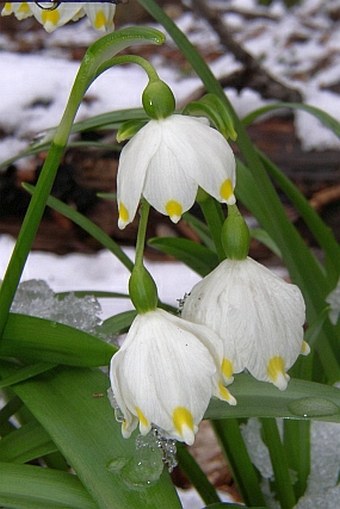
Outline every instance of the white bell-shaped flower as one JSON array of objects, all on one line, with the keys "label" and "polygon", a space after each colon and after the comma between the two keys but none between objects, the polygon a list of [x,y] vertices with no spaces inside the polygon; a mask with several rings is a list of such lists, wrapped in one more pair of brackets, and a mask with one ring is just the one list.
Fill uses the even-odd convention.
[{"label": "white bell-shaped flower", "polygon": [[97,31],[103,32],[114,31],[114,17],[116,9],[116,5],[109,3],[101,3],[97,4],[85,3],[82,9],[89,19],[92,25]]},{"label": "white bell-shaped flower", "polygon": [[90,2],[63,2],[55,8],[48,2],[6,2],[1,13],[2,16],[13,14],[20,20],[33,15],[44,27],[47,32],[52,32],[57,28],[64,25],[70,21],[75,21],[87,15],[93,27],[100,32],[114,30],[114,25],[113,20],[115,13],[116,6],[110,3],[99,3],[93,4]]},{"label": "white bell-shaped flower", "polygon": [[6,2],[1,12],[1,15],[4,16],[14,14],[17,19],[20,20],[24,19],[33,15],[32,11],[30,7],[31,3],[25,2]]},{"label": "white bell-shaped flower", "polygon": [[121,152],[118,169],[117,184],[117,196],[119,211],[118,227],[123,228],[133,220],[142,195],[157,210],[163,214],[168,215],[173,222],[178,222],[184,212],[190,209],[194,202],[199,186],[219,201],[230,204],[235,203],[234,191],[235,183],[235,160],[234,155],[227,141],[217,130],[209,126],[209,122],[203,118],[197,118],[178,114],[174,114],[162,119],[149,121],[126,145]]},{"label": "white bell-shaped flower", "polygon": [[144,435],[150,431],[152,423],[161,428],[168,437],[192,444],[199,424],[213,395],[234,405],[236,401],[223,384],[221,369],[223,347],[221,339],[212,331],[204,326],[191,323],[158,308],[142,314],[137,315],[121,348],[112,358],[110,372],[111,385],[115,400],[124,417],[122,425],[122,435],[128,438],[139,423],[140,432]]},{"label": "white bell-shaped flower", "polygon": [[226,382],[233,380],[232,375],[247,369],[257,380],[273,382],[281,391],[286,388],[289,378],[286,372],[294,363],[300,353],[308,354],[310,348],[303,340],[303,326],[305,319],[305,305],[301,292],[297,286],[286,282],[257,262],[249,257],[243,260],[225,260],[213,271],[195,286],[183,304],[182,317],[191,321],[207,325],[220,336],[224,344],[223,372]]},{"label": "white bell-shaped flower", "polygon": [[30,5],[31,10],[36,20],[43,25],[44,29],[48,32],[52,32],[58,28],[66,24],[74,19],[79,19],[82,6],[81,3],[74,2],[66,3],[61,3],[57,8],[51,8],[51,4],[41,2],[38,4],[32,2]]}]

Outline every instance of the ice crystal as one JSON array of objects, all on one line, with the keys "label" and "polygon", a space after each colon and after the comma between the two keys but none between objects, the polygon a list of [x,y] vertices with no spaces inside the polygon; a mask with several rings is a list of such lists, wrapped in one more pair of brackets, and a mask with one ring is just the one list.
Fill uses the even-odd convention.
[{"label": "ice crystal", "polygon": [[18,288],[12,304],[11,311],[17,313],[38,317],[65,324],[84,331],[94,334],[97,328],[101,323],[100,315],[101,311],[101,307],[97,299],[93,296],[77,297],[73,292],[61,297],[55,294],[45,281],[41,280],[29,280],[20,284]]}]

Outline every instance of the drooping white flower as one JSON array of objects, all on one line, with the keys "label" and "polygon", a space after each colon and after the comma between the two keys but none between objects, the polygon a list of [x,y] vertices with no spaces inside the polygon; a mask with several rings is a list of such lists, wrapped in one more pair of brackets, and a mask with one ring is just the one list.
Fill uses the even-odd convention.
[{"label": "drooping white flower", "polygon": [[232,150],[223,136],[216,130],[209,126],[209,122],[203,118],[197,118],[178,114],[174,114],[162,119],[149,121],[124,147],[120,157],[117,180],[117,196],[119,211],[119,227],[123,228],[133,220],[142,195],[157,210],[163,214],[168,215],[173,222],[178,222],[184,212],[190,209],[194,202],[199,186],[219,201],[230,204],[235,203],[234,191],[235,183],[235,160]]},{"label": "drooping white flower", "polygon": [[116,9],[116,5],[109,3],[101,3],[97,4],[85,3],[83,6],[83,11],[88,17],[92,25],[97,31],[104,32],[110,31],[114,30],[114,17]]},{"label": "drooping white flower", "polygon": [[243,260],[225,260],[213,271],[195,286],[184,302],[182,315],[185,319],[204,324],[211,328],[222,338],[224,345],[223,373],[226,381],[232,381],[232,375],[246,369],[256,378],[263,381],[270,381],[282,390],[286,388],[289,378],[286,372],[294,363],[300,353],[308,354],[310,348],[303,340],[303,326],[305,319],[305,305],[301,292],[297,286],[286,282],[274,274],[270,270],[248,257]]},{"label": "drooping white flower", "polygon": [[47,32],[51,32],[72,20],[75,21],[86,15],[88,16],[93,27],[99,31],[108,31],[113,30],[114,26],[113,21],[116,6],[110,3],[101,3],[93,4],[89,2],[63,2],[55,8],[51,8],[51,3],[45,2],[41,2],[37,3],[33,2],[6,2],[1,14],[2,16],[13,14],[20,20],[33,15],[44,27]]},{"label": "drooping white flower", "polygon": [[6,2],[1,12],[1,15],[4,16],[14,14],[17,19],[20,20],[24,19],[33,15],[33,14],[31,10],[30,5],[28,2],[19,2],[15,3],[11,2]]},{"label": "drooping white flower", "polygon": [[167,436],[192,444],[199,423],[202,419],[211,397],[215,396],[233,405],[237,402],[223,385],[221,367],[223,346],[220,338],[205,326],[194,324],[158,308],[142,314],[137,315],[121,348],[112,358],[110,372],[112,390],[117,404],[124,416],[122,427],[122,435],[127,439],[139,423],[140,432],[144,435],[150,431],[152,423],[163,429]]}]

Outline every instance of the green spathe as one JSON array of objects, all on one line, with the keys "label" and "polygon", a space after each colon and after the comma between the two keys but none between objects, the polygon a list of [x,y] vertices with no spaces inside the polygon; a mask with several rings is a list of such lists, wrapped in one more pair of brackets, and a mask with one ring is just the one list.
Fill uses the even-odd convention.
[{"label": "green spathe", "polygon": [[137,265],[133,270],[129,280],[129,291],[132,303],[133,303],[138,313],[140,314],[156,309],[158,301],[157,288],[152,277],[143,265]]},{"label": "green spathe", "polygon": [[142,97],[142,101],[144,109],[148,116],[152,118],[157,120],[165,118],[169,116],[174,112],[175,108],[175,99],[173,94],[171,90],[168,85],[164,82],[160,80],[151,80],[146,87],[143,92]]},{"label": "green spathe", "polygon": [[250,233],[247,225],[236,205],[228,206],[228,216],[223,225],[221,237],[223,249],[227,258],[237,260],[243,260],[248,256],[250,240]]}]

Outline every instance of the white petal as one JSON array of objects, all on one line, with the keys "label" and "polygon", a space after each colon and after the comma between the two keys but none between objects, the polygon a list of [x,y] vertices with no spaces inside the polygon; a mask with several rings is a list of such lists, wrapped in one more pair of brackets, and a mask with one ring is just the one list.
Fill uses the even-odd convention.
[{"label": "white petal", "polygon": [[[207,125],[197,118],[180,115],[173,115],[173,120],[169,125],[167,137],[172,135],[173,144],[172,148],[177,150],[177,153],[186,158],[186,172],[207,192],[221,202],[227,202],[229,205],[235,203],[235,198],[233,194],[233,190],[235,186],[236,176],[235,169],[236,165],[234,155],[229,145],[222,135],[216,130]],[[230,192],[226,194],[226,187]]]},{"label": "white petal", "polygon": [[158,150],[150,161],[147,173],[143,192],[144,196],[151,205],[162,214],[169,215],[174,222],[178,221],[183,213],[191,208],[195,200],[198,187],[195,181],[188,177],[186,173],[185,161],[181,155],[170,148],[168,142],[168,136],[164,135],[161,142]]},{"label": "white petal", "polygon": [[[43,9],[34,3],[30,4],[31,9],[34,16],[44,27],[47,32],[52,32],[57,28],[67,23],[74,18],[83,6],[79,3],[71,2],[73,3],[62,4],[55,9]],[[43,1],[41,5],[44,5]]]},{"label": "white petal", "polygon": [[150,161],[159,147],[161,139],[160,132],[157,128],[157,121],[150,121],[147,125],[142,128],[124,147],[121,153],[119,161],[117,177],[117,201],[120,208],[122,203],[127,212],[127,218],[121,218],[119,225],[121,229],[133,221],[141,196],[147,171]]},{"label": "white petal", "polygon": [[109,3],[105,3],[94,5],[90,3],[84,3],[84,10],[86,14],[89,18],[92,25],[95,29],[102,32],[114,30],[114,24],[113,19],[115,14],[116,6]]}]

